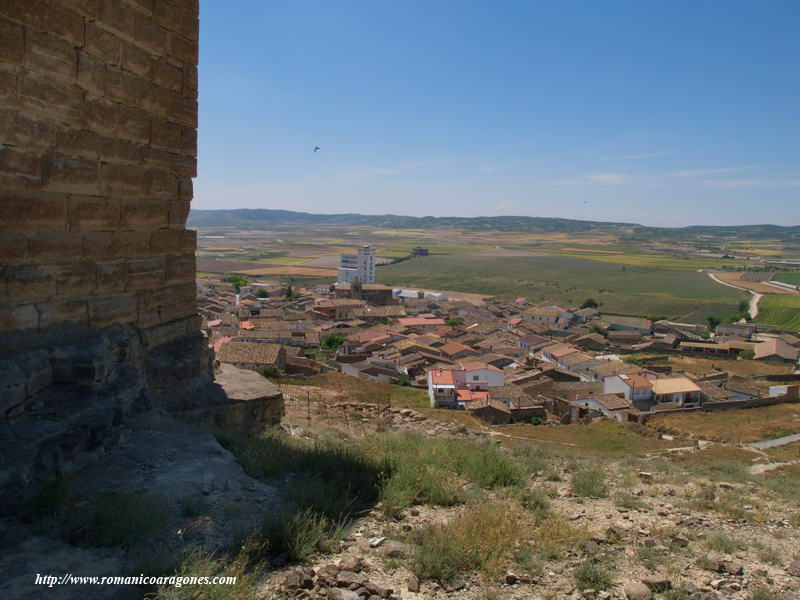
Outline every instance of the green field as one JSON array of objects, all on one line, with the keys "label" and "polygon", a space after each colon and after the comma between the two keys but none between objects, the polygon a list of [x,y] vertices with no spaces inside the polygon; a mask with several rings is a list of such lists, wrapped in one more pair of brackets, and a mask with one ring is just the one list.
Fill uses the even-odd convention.
[{"label": "green field", "polygon": [[741,292],[715,283],[704,274],[697,271],[622,265],[581,258],[559,256],[493,257],[469,255],[465,256],[431,256],[380,267],[378,271],[379,282],[394,286],[408,286],[505,296],[523,295],[534,303],[554,302],[574,306],[591,297],[600,302],[603,312],[636,315],[662,315],[671,319],[681,319],[693,322],[704,322],[707,316],[725,317],[735,312],[739,301],[747,297]]},{"label": "green field", "polygon": [[791,331],[800,331],[800,294],[796,295],[768,294],[760,301],[757,321],[777,326],[777,327]]},{"label": "green field", "polygon": [[775,275],[774,279],[781,282],[796,285],[800,285],[800,272],[782,272]]}]

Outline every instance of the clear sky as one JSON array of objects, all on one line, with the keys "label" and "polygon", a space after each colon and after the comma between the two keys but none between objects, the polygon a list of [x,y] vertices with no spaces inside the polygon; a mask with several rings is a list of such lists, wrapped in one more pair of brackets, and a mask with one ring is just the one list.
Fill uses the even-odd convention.
[{"label": "clear sky", "polygon": [[522,215],[636,222],[651,225],[774,223],[800,225],[800,0],[584,0],[359,0],[201,0],[199,173],[194,208],[268,208],[330,213],[347,212],[448,216]]}]

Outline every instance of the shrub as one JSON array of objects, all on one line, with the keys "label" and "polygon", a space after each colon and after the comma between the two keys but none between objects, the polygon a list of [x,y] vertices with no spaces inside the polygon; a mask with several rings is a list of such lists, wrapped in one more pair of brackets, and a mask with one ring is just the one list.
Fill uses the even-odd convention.
[{"label": "shrub", "polygon": [[608,494],[608,488],[605,479],[605,475],[602,469],[598,467],[584,467],[577,470],[572,477],[572,490],[575,495],[586,497],[606,497]]},{"label": "shrub", "polygon": [[54,479],[42,483],[34,488],[30,493],[25,495],[22,511],[20,516],[23,521],[28,522],[33,522],[58,515],[64,508],[68,500],[68,493],[67,486],[63,479]]},{"label": "shrub", "polygon": [[328,549],[330,542],[343,536],[347,524],[333,522],[323,515],[316,513],[312,508],[304,508],[292,513],[279,513],[268,516],[262,523],[261,532],[262,537],[267,543],[270,550],[276,552],[285,552],[290,561],[307,562],[315,552]]},{"label": "shrub", "polygon": [[186,498],[179,502],[179,506],[184,517],[192,518],[208,514],[210,510],[210,506],[204,498],[200,497],[189,497],[191,498]]},{"label": "shrub", "polygon": [[178,586],[172,585],[158,586],[155,597],[159,600],[257,600],[263,597],[262,580],[264,573],[261,564],[249,561],[249,555],[259,549],[251,537],[232,559],[225,555],[218,556],[211,553],[196,550],[186,555],[178,565],[174,572],[175,577],[236,577],[236,583],[231,585],[208,585],[186,584]]},{"label": "shrub", "polygon": [[613,580],[609,571],[592,561],[586,561],[577,567],[574,572],[574,577],[577,587],[582,590],[589,589],[601,590],[607,588],[612,584]]},{"label": "shrub", "polygon": [[461,575],[474,571],[480,571],[489,576],[496,576],[510,556],[510,550],[524,532],[519,516],[510,505],[499,503],[486,503],[472,507],[445,524],[434,524],[416,534],[417,551],[412,563],[412,570],[422,579],[431,579],[443,583],[452,582]]},{"label": "shrub", "polygon": [[259,372],[263,377],[268,378],[277,378],[280,374],[277,368],[273,366],[269,365],[259,369]]},{"label": "shrub", "polygon": [[550,507],[550,500],[544,490],[540,488],[533,489],[522,487],[509,488],[509,495],[515,499],[532,514],[539,522],[548,514]]},{"label": "shrub", "polygon": [[632,509],[630,510],[642,508],[643,504],[642,500],[638,497],[630,493],[626,492],[618,496],[615,501],[617,505],[623,508]]},{"label": "shrub", "polygon": [[744,547],[741,543],[723,534],[716,534],[709,537],[706,541],[706,545],[711,549],[724,554],[731,554]]},{"label": "shrub", "polygon": [[87,509],[68,518],[65,524],[65,534],[67,541],[101,547],[112,546],[129,548],[139,541],[163,532],[167,526],[170,514],[169,506],[159,498],[152,496],[130,492],[113,492],[100,495]]},{"label": "shrub", "polygon": [[666,556],[654,548],[643,547],[637,551],[637,557],[640,563],[645,566],[649,570],[654,571],[666,562]]},{"label": "shrub", "polygon": [[540,555],[545,558],[551,560],[559,559],[565,550],[575,547],[580,541],[586,537],[586,531],[573,525],[560,516],[552,516],[541,523],[534,533],[534,538]]}]

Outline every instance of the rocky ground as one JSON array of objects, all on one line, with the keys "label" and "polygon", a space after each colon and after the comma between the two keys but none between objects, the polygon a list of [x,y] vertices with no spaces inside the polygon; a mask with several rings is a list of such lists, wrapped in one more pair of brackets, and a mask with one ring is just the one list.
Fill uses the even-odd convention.
[{"label": "rocky ground", "polygon": [[[567,547],[556,555],[541,555],[528,571],[516,563],[494,576],[466,572],[455,582],[421,581],[414,573],[414,533],[435,523],[446,522],[465,508],[418,506],[405,510],[400,519],[386,518],[379,505],[358,520],[349,536],[332,553],[320,555],[305,566],[287,566],[272,573],[261,589],[264,599],[291,598],[349,600],[384,598],[410,600],[433,598],[460,600],[527,599],[718,599],[787,600],[800,598],[800,523],[796,516],[797,507],[765,494],[758,485],[748,482],[713,481],[668,466],[672,463],[651,464],[648,460],[602,460],[606,475],[607,497],[586,497],[573,493],[570,474],[574,469],[573,458],[555,459],[550,474],[531,477],[530,486],[545,490],[552,503],[545,519],[569,531]],[[588,562],[607,569],[609,584],[590,589],[576,582],[576,570]],[[533,549],[542,544],[541,533],[531,530],[528,542]]]},{"label": "rocky ground", "polygon": [[[347,533],[300,564],[273,552],[261,553],[241,574],[259,566],[258,577],[240,589],[172,593],[148,591],[160,598],[232,600],[394,600],[665,599],[800,600],[800,505],[795,497],[773,493],[760,478],[792,466],[755,451],[688,442],[686,447],[659,454],[635,456],[560,450],[544,450],[516,488],[478,487],[464,479],[462,499],[438,506],[420,497],[398,513],[379,503],[357,510]],[[152,539],[136,542],[138,555],[112,547],[88,547],[82,537],[72,546],[47,529],[48,523],[1,523],[6,544],[0,568],[18,575],[0,582],[0,591],[8,598],[40,598],[44,592],[30,584],[31,572],[60,572],[112,574],[142,569],[142,549],[168,547],[173,552],[194,548],[217,552],[234,551],[249,529],[291,502],[284,490],[292,475],[256,477],[212,436],[172,420],[160,418],[130,431],[127,440],[110,454],[84,470],[70,483],[79,491],[67,509],[80,512],[96,498],[110,491],[108,484],[150,498],[169,498],[173,505],[167,526]],[[419,561],[422,533],[470,517],[476,506],[500,507],[514,532],[497,550],[504,555],[490,568],[465,568],[446,580],[424,574]],[[411,409],[348,405],[368,424],[358,438],[362,441],[380,430],[386,435],[417,433],[429,440],[456,438],[466,452],[482,444],[501,445],[510,457],[524,442],[436,420]],[[138,590],[92,590],[47,588],[47,598],[135,598]],[[330,435],[332,430],[283,425],[290,438],[313,443]],[[332,432],[347,444],[350,439],[336,427]],[[577,481],[594,472],[585,488]],[[527,492],[540,500],[525,504]]]}]

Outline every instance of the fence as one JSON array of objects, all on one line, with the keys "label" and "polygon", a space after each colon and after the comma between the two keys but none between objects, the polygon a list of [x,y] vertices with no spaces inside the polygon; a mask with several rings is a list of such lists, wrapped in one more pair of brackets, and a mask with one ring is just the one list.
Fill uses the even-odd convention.
[{"label": "fence", "polygon": [[392,407],[388,394],[382,401],[373,394],[370,397],[371,402],[364,402],[354,397],[353,391],[340,391],[280,382],[276,382],[284,396],[285,415],[283,421],[290,425],[300,425],[311,427],[333,429],[351,436],[365,436],[371,433],[388,430],[399,416],[414,415],[414,411]]}]

